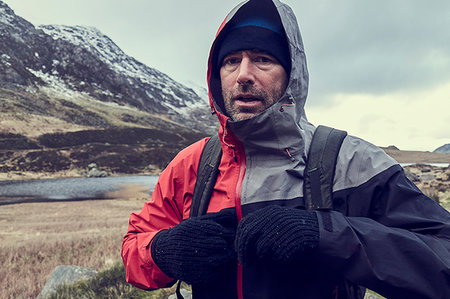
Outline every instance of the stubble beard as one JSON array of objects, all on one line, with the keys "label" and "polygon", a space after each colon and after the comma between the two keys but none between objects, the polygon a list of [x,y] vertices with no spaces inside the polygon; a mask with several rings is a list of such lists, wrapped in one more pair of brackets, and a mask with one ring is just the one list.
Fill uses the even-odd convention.
[{"label": "stubble beard", "polygon": [[[281,88],[272,90],[272,92],[268,93],[262,90],[257,89],[252,85],[239,85],[238,89],[227,90],[223,90],[222,93],[225,109],[228,116],[234,121],[239,121],[251,118],[259,114],[271,106],[279,100],[283,94],[285,89]],[[242,107],[237,105],[234,98],[241,93],[251,94],[257,98],[261,99],[262,106],[254,107]]]}]

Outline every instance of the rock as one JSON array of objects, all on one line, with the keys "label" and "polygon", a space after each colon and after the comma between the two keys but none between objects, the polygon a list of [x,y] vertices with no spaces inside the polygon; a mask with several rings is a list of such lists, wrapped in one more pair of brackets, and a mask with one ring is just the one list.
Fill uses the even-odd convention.
[{"label": "rock", "polygon": [[425,167],[421,169],[421,172],[424,173],[431,172],[431,168],[429,167]]},{"label": "rock", "polygon": [[[184,299],[192,299],[192,295],[190,291],[183,288],[181,288],[180,291]],[[173,294],[169,296],[168,299],[177,299],[177,295],[175,294]]]},{"label": "rock", "polygon": [[159,170],[159,167],[158,166],[153,164],[149,164],[147,168],[149,170],[147,171],[154,172],[155,172]]},{"label": "rock", "polygon": [[364,297],[364,299],[382,299],[385,297],[382,297],[376,294],[367,292],[366,293]]},{"label": "rock", "polygon": [[407,178],[413,182],[417,182],[420,181],[419,175],[418,177],[416,174],[415,174],[411,172],[406,172],[406,174]]},{"label": "rock", "polygon": [[426,182],[434,180],[436,177],[436,176],[430,173],[431,174],[425,174],[420,176],[420,181],[422,182]]},{"label": "rock", "polygon": [[85,268],[77,266],[66,265],[62,265],[56,267],[53,271],[50,278],[46,283],[44,287],[37,297],[36,299],[41,299],[48,298],[56,291],[58,287],[64,284],[71,285],[79,281],[83,280],[87,280],[93,278],[97,275],[97,271],[89,268]]},{"label": "rock", "polygon": [[87,174],[87,177],[105,177],[109,176],[109,174],[108,172],[99,170],[95,168],[94,168],[90,170],[89,170]]},{"label": "rock", "polygon": [[88,177],[105,177],[109,176],[109,173],[105,171],[101,170],[98,169],[96,163],[90,163],[88,166],[87,178]]}]

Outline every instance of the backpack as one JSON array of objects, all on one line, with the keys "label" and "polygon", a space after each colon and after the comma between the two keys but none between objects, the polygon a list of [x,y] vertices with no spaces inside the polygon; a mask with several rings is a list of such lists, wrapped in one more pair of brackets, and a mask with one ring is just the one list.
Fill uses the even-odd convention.
[{"label": "backpack", "polygon": [[[305,201],[307,209],[322,209],[329,210],[333,209],[332,194],[332,190],[335,167],[339,151],[342,144],[343,140],[347,134],[346,132],[325,126],[318,126],[313,136],[305,169],[304,190]],[[213,135],[206,144],[201,155],[196,182],[194,190],[190,213],[190,217],[196,217],[206,213],[211,195],[219,172],[218,168],[221,160],[222,150],[218,135]]]},{"label": "backpack", "polygon": [[[307,209],[333,210],[333,204],[332,189],[336,163],[340,148],[347,132],[329,127],[325,126],[319,125],[315,131],[312,139],[307,160],[304,175],[304,196]],[[207,142],[204,148],[200,159],[190,212],[190,217],[196,217],[206,214],[209,203],[217,177],[219,172],[218,168],[222,157],[222,150],[218,134],[211,137]],[[358,286],[352,284],[344,280],[337,290],[336,298],[362,298],[365,290]],[[178,283],[176,294],[178,298],[182,298],[180,291],[180,283]]]}]

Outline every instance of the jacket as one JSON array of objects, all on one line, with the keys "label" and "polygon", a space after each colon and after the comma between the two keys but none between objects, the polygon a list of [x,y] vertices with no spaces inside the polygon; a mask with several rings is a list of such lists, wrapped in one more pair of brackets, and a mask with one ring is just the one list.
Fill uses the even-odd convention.
[{"label": "jacket", "polygon": [[[320,232],[319,247],[312,256],[294,261],[288,266],[260,264],[243,267],[239,265],[223,271],[221,280],[193,286],[194,298],[341,298],[343,294],[361,299],[365,294],[358,288],[343,289],[343,280],[372,289],[389,298],[450,298],[450,214],[418,189],[405,175],[401,166],[377,147],[357,137],[347,136],[344,140],[338,157],[333,185],[334,211],[317,211]],[[239,220],[247,214],[264,206],[274,204],[305,209],[303,197],[303,175],[309,147],[315,126],[308,122],[304,109],[308,86],[308,74],[302,40],[295,16],[290,8],[277,0],[250,0],[242,3],[232,10],[220,27],[212,46],[208,63],[208,84],[212,111],[217,114],[220,124],[219,132],[223,153],[218,175],[207,213],[227,208],[235,209]],[[244,10],[258,4],[265,5],[279,14],[289,42],[292,66],[286,91],[279,101],[258,115],[242,121],[234,122],[225,114],[220,94],[220,80],[213,66],[217,57],[217,44],[231,19]],[[175,282],[160,270],[154,262],[149,249],[153,238],[159,231],[173,227],[188,217],[201,153],[207,139],[203,139],[181,151],[161,174],[150,201],[146,203],[140,212],[131,214],[128,231],[123,240],[122,252],[127,281],[141,289],[155,289],[170,286]]]}]

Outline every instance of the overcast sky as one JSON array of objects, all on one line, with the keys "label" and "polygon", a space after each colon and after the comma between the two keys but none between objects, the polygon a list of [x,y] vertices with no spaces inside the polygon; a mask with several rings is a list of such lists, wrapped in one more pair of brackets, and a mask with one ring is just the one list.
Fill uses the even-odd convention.
[{"label": "overcast sky", "polygon": [[[372,1],[350,0],[286,0],[297,15],[305,46],[310,76],[310,87],[306,110],[309,120],[315,124],[330,125],[347,131],[380,146],[394,145],[405,150],[425,150],[432,151],[443,144],[450,143],[450,0],[386,0]],[[165,73],[183,83],[190,81],[206,87],[206,66],[209,49],[218,27],[230,9],[241,1],[205,0],[186,1],[182,0],[76,0],[3,0],[20,16],[35,24],[58,24],[94,26],[110,37],[126,53],[140,61]]]}]

